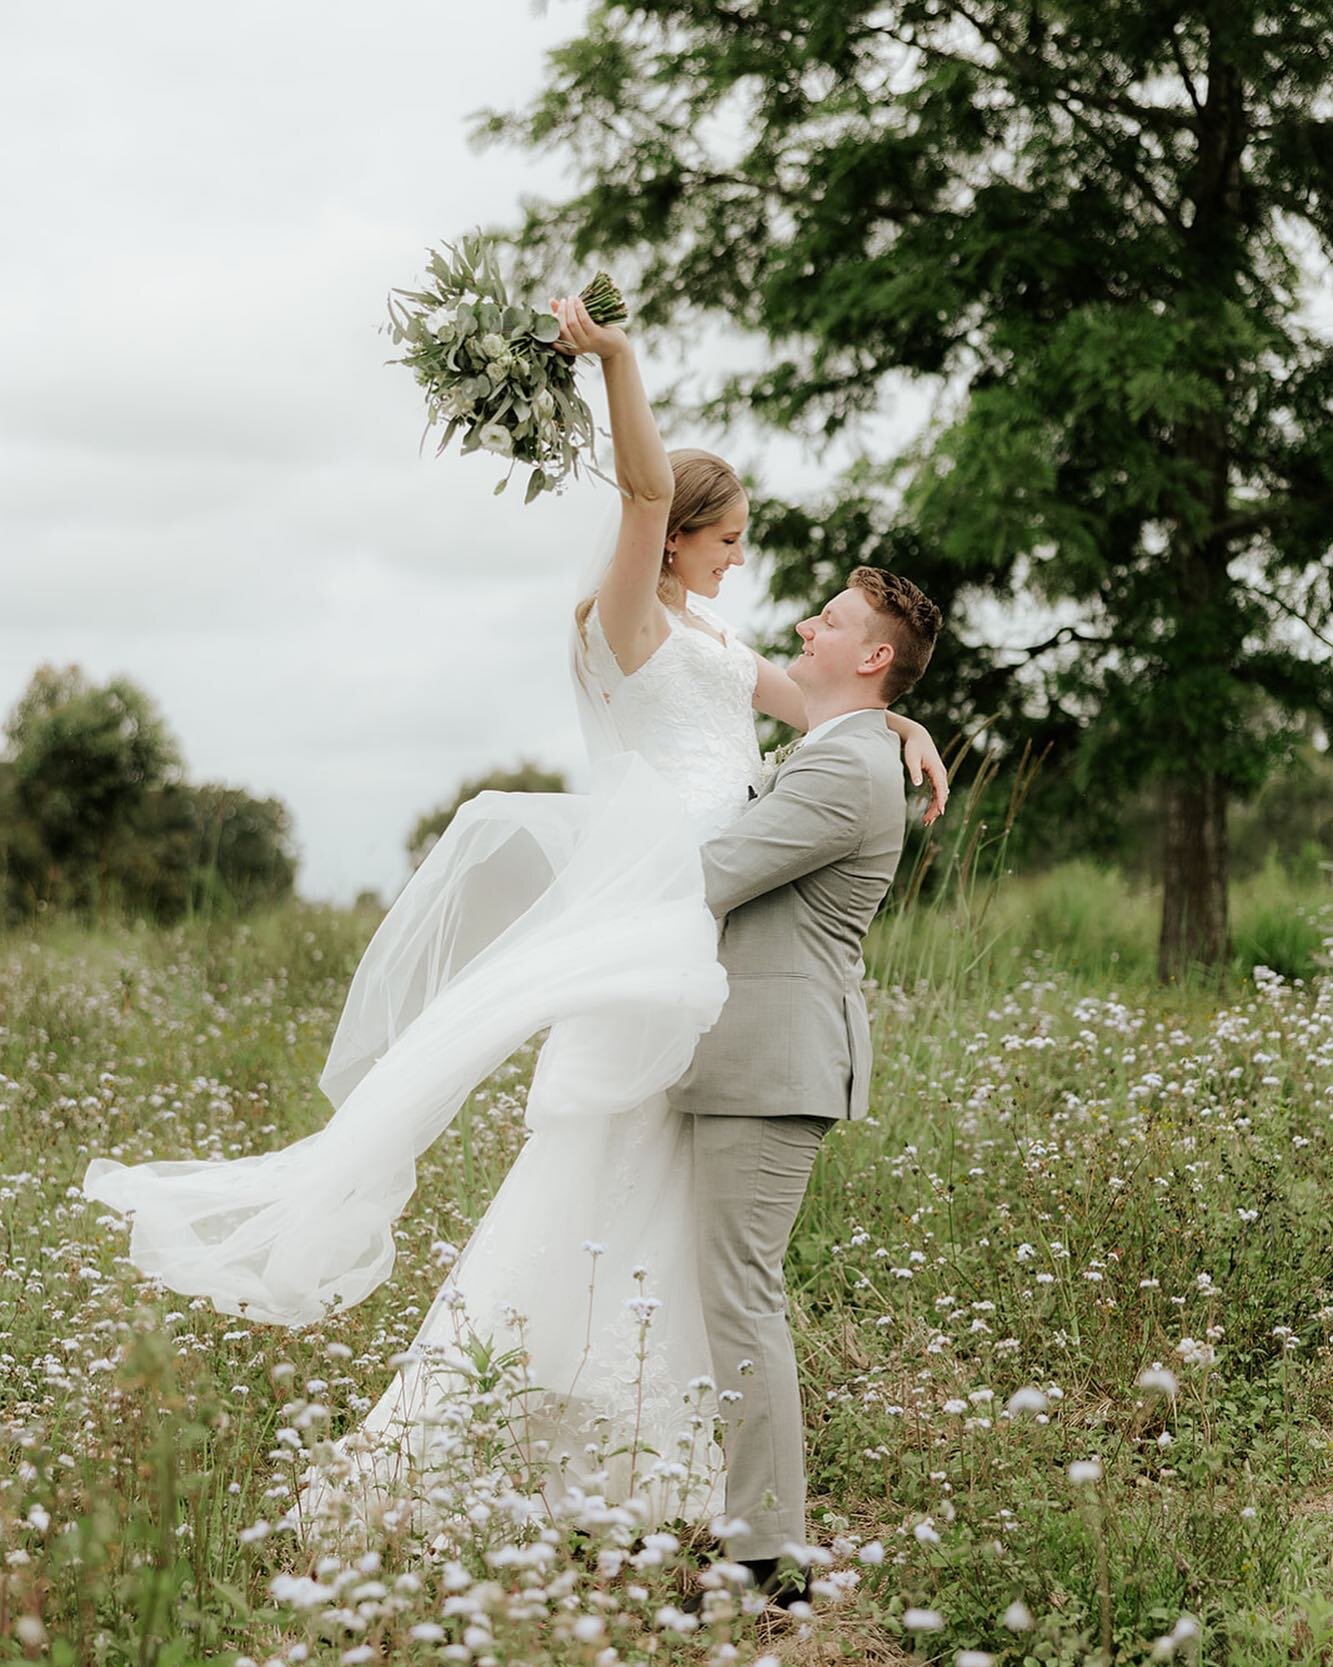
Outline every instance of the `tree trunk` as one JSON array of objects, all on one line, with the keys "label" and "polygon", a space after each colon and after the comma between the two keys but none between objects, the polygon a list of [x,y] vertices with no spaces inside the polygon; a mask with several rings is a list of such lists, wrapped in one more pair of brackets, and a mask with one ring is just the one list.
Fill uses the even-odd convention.
[{"label": "tree trunk", "polygon": [[1164,818],[1163,908],[1158,958],[1158,977],[1164,981],[1179,977],[1197,965],[1214,971],[1225,965],[1231,955],[1228,896],[1227,794],[1224,782],[1216,775],[1168,779],[1165,789]]},{"label": "tree trunk", "polygon": [[[1220,972],[1230,959],[1227,817],[1228,793],[1225,778],[1207,765],[1168,776],[1165,789],[1164,822],[1163,903],[1157,973],[1164,982],[1197,967]],[[1202,500],[1178,526],[1173,554],[1179,640],[1190,669],[1211,665],[1224,683],[1238,645],[1229,608],[1229,548],[1223,527],[1229,504],[1230,458],[1228,366],[1218,363],[1210,368],[1218,399],[1217,409],[1183,428],[1178,451],[1198,469]],[[1220,5],[1209,26],[1207,90],[1198,126],[1198,146],[1190,186],[1193,213],[1186,239],[1195,261],[1194,280],[1201,294],[1234,300],[1244,234],[1241,215],[1241,163],[1246,127],[1243,79],[1230,54],[1235,48]],[[1177,739],[1176,756],[1188,756],[1197,741],[1189,729]],[[1207,529],[1200,538],[1186,528],[1201,507]]]}]

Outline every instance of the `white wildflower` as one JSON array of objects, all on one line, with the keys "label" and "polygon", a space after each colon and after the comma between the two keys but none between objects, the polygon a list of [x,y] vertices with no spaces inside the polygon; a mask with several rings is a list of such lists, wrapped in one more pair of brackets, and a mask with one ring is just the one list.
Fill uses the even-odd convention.
[{"label": "white wildflower", "polygon": [[296,1609],[308,1609],[336,1598],[336,1590],[333,1586],[319,1583],[307,1576],[279,1574],[270,1581],[269,1592],[278,1603]]},{"label": "white wildflower", "polygon": [[1152,1368],[1145,1370],[1137,1380],[1138,1387],[1148,1392],[1160,1394],[1173,1399],[1177,1395],[1178,1383],[1173,1372],[1156,1363]]},{"label": "white wildflower", "polygon": [[1181,1644],[1197,1639],[1201,1633],[1199,1623],[1192,1616],[1182,1615],[1177,1621],[1170,1634],[1159,1637],[1152,1646],[1151,1657],[1155,1660],[1169,1660],[1173,1658]]},{"label": "white wildflower", "polygon": [[680,1633],[688,1633],[697,1630],[699,1623],[698,1617],[683,1612],[674,1606],[669,1605],[661,1608],[655,1614],[655,1624],[660,1628]]}]

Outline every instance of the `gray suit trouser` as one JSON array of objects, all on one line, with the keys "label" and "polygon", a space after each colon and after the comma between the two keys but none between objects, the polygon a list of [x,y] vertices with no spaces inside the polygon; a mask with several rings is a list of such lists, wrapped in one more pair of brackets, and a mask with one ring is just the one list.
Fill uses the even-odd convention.
[{"label": "gray suit trouser", "polygon": [[719,1392],[740,1392],[742,1400],[725,1404],[726,1516],[745,1520],[749,1531],[726,1538],[728,1557],[756,1559],[778,1556],[787,1542],[806,1544],[804,1437],[795,1355],[788,1319],[782,1262],[819,1146],[834,1120],[810,1116],[718,1116],[692,1115],[694,1172],[699,1240],[699,1272],[711,1361]]}]

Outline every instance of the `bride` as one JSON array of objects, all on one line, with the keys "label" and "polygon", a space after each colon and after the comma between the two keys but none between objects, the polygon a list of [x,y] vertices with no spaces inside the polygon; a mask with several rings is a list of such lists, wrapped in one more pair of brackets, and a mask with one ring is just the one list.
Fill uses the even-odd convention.
[{"label": "bride", "polygon": [[[761,777],[755,710],[805,730],[803,695],[782,669],[749,650],[698,598],[716,596],[729,567],[740,565],[749,504],[735,471],[711,452],[664,449],[624,330],[594,324],[577,296],[551,302],[562,327],[557,352],[596,355],[603,367],[622,508],[614,553],[576,612],[572,654],[576,696],[596,776],[590,795],[482,794],[463,808],[382,921],[355,974],[320,1083],[336,1110],[324,1129],[279,1151],[223,1162],[90,1163],[83,1191],[132,1217],[131,1260],[178,1292],[208,1295],[221,1311],[295,1327],[363,1299],[393,1267],[392,1224],[415,1188],[415,1163],[477,1084],[534,1033],[549,1027],[527,1099],[528,1139],[426,1316],[400,1370],[358,1431],[336,1444],[332,1463],[306,1473],[301,1518],[366,1521],[406,1494],[421,1505],[451,1446],[452,1410],[478,1356],[517,1354],[528,1386],[522,1447],[552,1479],[588,1494],[644,1499],[656,1517],[706,1521],[721,1507],[720,1450],[711,1443],[714,1406],[695,1259],[689,1138],[665,1099],[727,995],[698,861],[697,846],[738,815]],[[934,792],[927,821],[943,811],[948,778],[924,728],[889,713],[914,783],[928,773]]]}]

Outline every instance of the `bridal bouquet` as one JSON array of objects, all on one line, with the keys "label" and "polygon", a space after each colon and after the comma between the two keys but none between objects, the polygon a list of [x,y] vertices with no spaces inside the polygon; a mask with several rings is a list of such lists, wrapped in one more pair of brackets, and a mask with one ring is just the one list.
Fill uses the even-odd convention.
[{"label": "bridal bouquet", "polygon": [[[559,490],[571,471],[577,476],[581,451],[585,468],[605,479],[595,460],[595,428],[591,410],[576,390],[574,360],[549,348],[561,332],[556,316],[510,300],[492,245],[478,233],[429,253],[430,288],[422,291],[393,290],[388,302],[392,340],[407,346],[399,362],[408,365],[425,391],[428,426],[446,424],[436,455],[444,451],[461,428],[463,454],[481,448],[511,460],[509,472],[494,489],[503,492],[518,463],[533,465],[524,501],[529,504],[542,490]],[[619,323],[628,316],[622,298],[606,273],[600,270],[581,295],[593,320],[602,324]]]}]

